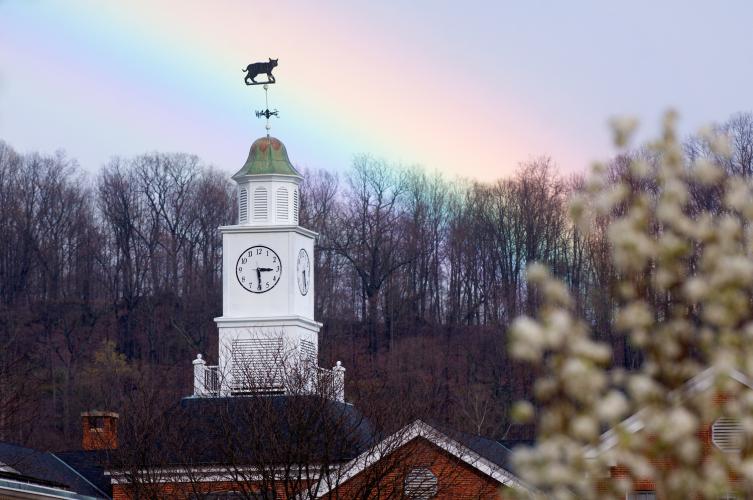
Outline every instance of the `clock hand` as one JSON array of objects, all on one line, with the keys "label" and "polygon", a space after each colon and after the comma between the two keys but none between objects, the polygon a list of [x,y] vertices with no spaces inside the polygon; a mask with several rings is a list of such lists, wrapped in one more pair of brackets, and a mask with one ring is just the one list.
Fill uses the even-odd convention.
[{"label": "clock hand", "polygon": [[261,290],[261,269],[257,267],[256,269],[258,285],[257,288],[257,290]]},{"label": "clock hand", "polygon": [[260,272],[273,271],[273,269],[271,268],[257,268],[257,271]]}]

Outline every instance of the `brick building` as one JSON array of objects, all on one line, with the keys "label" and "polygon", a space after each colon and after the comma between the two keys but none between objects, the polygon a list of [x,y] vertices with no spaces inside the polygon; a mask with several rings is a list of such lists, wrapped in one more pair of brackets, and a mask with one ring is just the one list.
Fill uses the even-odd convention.
[{"label": "brick building", "polygon": [[[135,498],[214,499],[227,498],[289,499],[329,498],[504,499],[506,491],[528,492],[529,488],[510,471],[510,450],[496,441],[433,426],[418,420],[384,437],[350,404],[309,396],[278,395],[255,398],[185,398],[164,416],[174,432],[163,440],[140,449],[118,441],[118,414],[94,411],[82,414],[82,450],[51,453],[0,443],[0,498],[130,499]],[[267,455],[266,448],[276,451]],[[149,461],[158,456],[159,462]]]},{"label": "brick building", "polygon": [[[737,453],[743,444],[744,434],[741,420],[722,415],[713,421],[705,422],[697,433],[702,449],[699,467],[711,453]],[[737,370],[732,370],[722,373],[713,368],[708,368],[686,383],[680,390],[680,398],[691,398],[701,393],[714,390],[715,379],[720,376],[728,378],[730,383],[739,384],[743,390],[753,389],[753,381]],[[605,481],[627,480],[633,490],[625,493],[628,500],[652,500],[657,498],[655,482],[649,478],[636,476],[626,465],[614,462]],[[590,450],[590,456],[594,457],[607,452],[616,445],[620,433],[626,432],[631,434],[645,432],[642,416],[640,411],[621,422],[619,430],[611,429],[602,435],[599,445]],[[730,478],[730,490],[719,498],[726,500],[738,500],[749,496],[737,496],[733,491],[737,490],[738,483],[734,478]],[[651,461],[652,465],[658,468],[672,469],[673,465],[671,461],[658,458]],[[712,399],[719,405],[725,398],[720,394],[715,394]]]},{"label": "brick building", "polygon": [[[279,499],[342,498],[489,499],[505,498],[504,492],[513,489],[525,492],[529,489],[509,471],[510,451],[499,443],[485,438],[448,431],[417,421],[387,436],[379,436],[351,405],[333,402],[327,408],[328,421],[315,424],[322,431],[306,439],[300,432],[308,434],[312,426],[298,428],[294,424],[285,432],[270,432],[267,427],[255,433],[252,421],[237,417],[238,412],[246,413],[259,401],[219,398],[211,403],[184,400],[180,414],[173,415],[178,426],[182,426],[194,439],[189,446],[182,439],[177,446],[188,452],[188,460],[176,456],[175,463],[165,463],[153,469],[148,477],[140,477],[129,468],[111,468],[108,472],[113,483],[113,499],[128,499],[140,496],[186,499],[199,498],[240,498]],[[275,424],[297,421],[301,412],[315,421],[320,420],[319,402],[303,401],[303,406],[313,403],[314,409],[305,410],[289,396],[272,396],[269,400],[277,418]],[[195,433],[228,409],[236,426],[231,430],[212,431],[204,435]],[[244,443],[234,450],[232,435],[244,436]],[[266,442],[277,450],[266,456],[262,446]],[[265,408],[262,412],[265,420],[270,414]]]}]

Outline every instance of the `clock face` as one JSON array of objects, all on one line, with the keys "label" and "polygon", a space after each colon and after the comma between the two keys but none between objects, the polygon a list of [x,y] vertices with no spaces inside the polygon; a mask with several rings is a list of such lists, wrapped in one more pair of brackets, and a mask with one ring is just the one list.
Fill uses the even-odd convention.
[{"label": "clock face", "polygon": [[236,275],[239,282],[243,288],[252,293],[263,293],[269,291],[279,282],[282,270],[280,258],[273,250],[265,246],[252,246],[244,251],[238,259],[236,266]]},{"label": "clock face", "polygon": [[311,277],[310,262],[307,252],[303,249],[301,249],[298,254],[297,263],[297,280],[299,289],[302,295],[306,295],[309,289]]}]

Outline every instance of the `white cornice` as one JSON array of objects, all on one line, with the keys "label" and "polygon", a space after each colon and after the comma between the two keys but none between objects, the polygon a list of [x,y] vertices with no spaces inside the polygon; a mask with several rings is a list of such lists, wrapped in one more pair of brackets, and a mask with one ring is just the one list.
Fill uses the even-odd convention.
[{"label": "white cornice", "polygon": [[302,181],[303,177],[299,175],[273,174],[250,174],[238,175],[236,174],[231,178],[239,184],[248,183],[259,182],[278,181],[291,182],[298,184]]},{"label": "white cornice", "polygon": [[283,232],[294,232],[308,237],[315,238],[319,235],[315,232],[297,225],[232,225],[219,227],[220,234],[231,233],[260,233]]},{"label": "white cornice", "polygon": [[323,324],[301,316],[287,316],[265,317],[228,317],[222,316],[214,318],[215,323],[220,327],[268,327],[291,326],[299,326],[317,332],[323,325]]}]

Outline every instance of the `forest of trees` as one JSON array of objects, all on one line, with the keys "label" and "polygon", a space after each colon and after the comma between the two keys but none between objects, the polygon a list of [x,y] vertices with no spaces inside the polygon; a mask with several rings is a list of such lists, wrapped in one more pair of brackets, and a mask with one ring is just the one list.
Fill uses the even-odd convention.
[{"label": "forest of trees", "polygon": [[[320,366],[330,366],[341,359],[348,370],[347,399],[370,398],[369,408],[410,401],[415,416],[428,416],[462,430],[503,438],[526,438],[525,428],[510,432],[507,414],[512,403],[527,393],[534,375],[509,358],[506,329],[517,315],[535,313],[541,297],[525,283],[525,266],[534,261],[542,262],[573,289],[578,313],[587,319],[600,339],[613,344],[616,364],[634,368],[640,361],[621,336],[613,333],[615,273],[605,233],[610,221],[597,217],[587,233],[572,222],[566,201],[587,182],[582,176],[562,176],[553,160],[544,156],[521,164],[514,176],[487,183],[451,179],[416,168],[403,168],[363,155],[344,173],[304,171],[300,224],[319,233],[315,258],[315,316],[324,326],[320,335]],[[19,154],[0,140],[0,439],[49,448],[75,447],[80,439],[79,412],[90,409],[123,410],[138,402],[171,402],[191,392],[191,361],[199,352],[216,361],[216,330],[213,319],[221,314],[221,239],[217,227],[236,223],[235,192],[228,175],[190,155],[153,153],[133,158],[116,158],[89,176],[67,155]],[[733,138],[734,157],[722,163],[732,173],[753,176],[753,114],[740,114],[719,127]],[[706,189],[693,191],[693,204],[706,208],[717,206],[718,196]],[[693,136],[684,143],[690,159],[713,154]],[[616,178],[626,168],[629,159],[621,155],[605,166]],[[637,150],[629,155],[653,162],[650,153]]]}]

